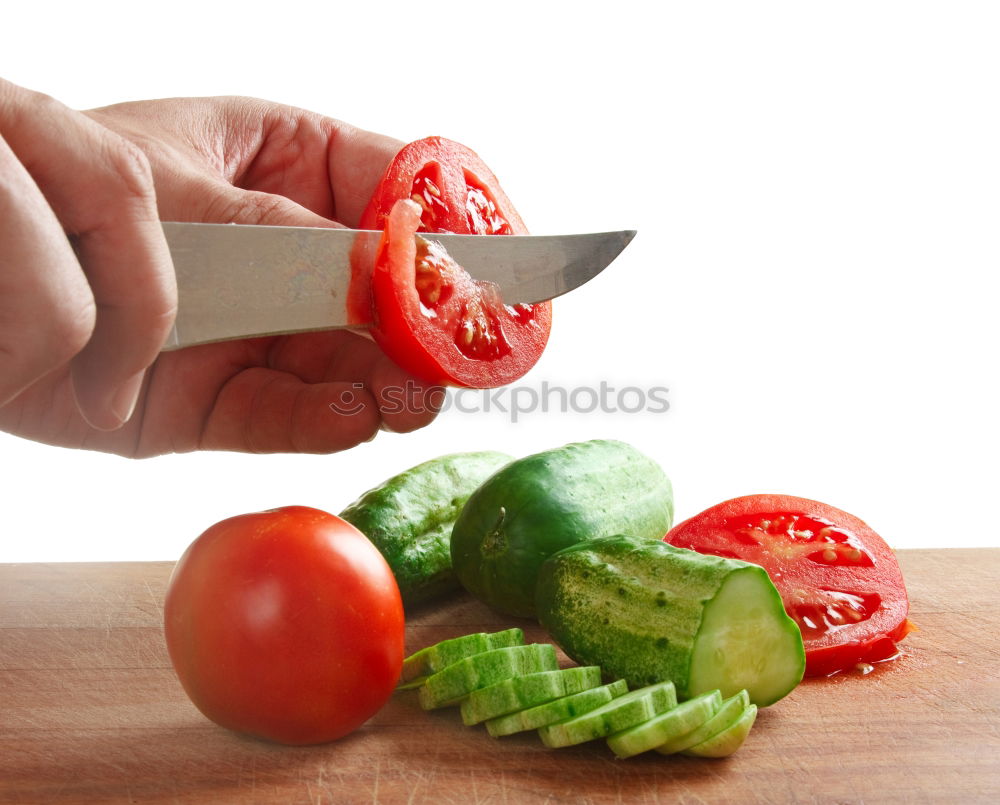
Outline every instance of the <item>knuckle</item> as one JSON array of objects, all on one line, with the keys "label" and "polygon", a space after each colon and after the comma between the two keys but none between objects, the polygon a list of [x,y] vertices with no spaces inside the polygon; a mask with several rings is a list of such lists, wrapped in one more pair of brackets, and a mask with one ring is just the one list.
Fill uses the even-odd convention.
[{"label": "knuckle", "polygon": [[222,223],[238,223],[255,225],[280,222],[287,217],[289,208],[293,203],[281,196],[259,191],[240,190],[232,194],[228,194],[215,200],[207,212],[208,219]]},{"label": "knuckle", "polygon": [[108,158],[109,169],[128,197],[143,202],[155,201],[155,196],[152,167],[145,153],[136,145],[130,141],[115,135],[110,144]]}]

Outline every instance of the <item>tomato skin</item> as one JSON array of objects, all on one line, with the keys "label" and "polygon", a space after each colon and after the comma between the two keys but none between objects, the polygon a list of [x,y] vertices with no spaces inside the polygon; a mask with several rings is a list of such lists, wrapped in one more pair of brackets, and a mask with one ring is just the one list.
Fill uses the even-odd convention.
[{"label": "tomato skin", "polygon": [[896,644],[912,629],[907,617],[909,604],[900,568],[892,549],[865,523],[853,515],[818,501],[784,495],[752,495],[725,501],[675,526],[663,539],[678,547],[744,560],[763,566],[779,591],[789,615],[801,626],[806,652],[806,676],[826,676],[862,663],[887,659],[897,653]]},{"label": "tomato skin", "polygon": [[210,527],[188,548],[173,570],[164,605],[165,638],[172,663],[189,698],[208,718],[229,729],[285,744],[313,744],[334,740],[356,729],[382,707],[398,681],[403,659],[404,617],[398,586],[384,558],[360,531],[338,517],[312,508],[293,506],[229,518]]}]

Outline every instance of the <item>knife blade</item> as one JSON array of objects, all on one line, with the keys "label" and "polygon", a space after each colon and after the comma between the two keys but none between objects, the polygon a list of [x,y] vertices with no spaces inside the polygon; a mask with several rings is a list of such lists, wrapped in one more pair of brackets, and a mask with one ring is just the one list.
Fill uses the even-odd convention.
[{"label": "knife blade", "polygon": [[[371,324],[348,319],[347,300],[353,260],[373,260],[382,232],[362,230],[169,222],[161,224],[172,256],[178,284],[178,314],[163,351],[229,339],[351,327],[362,328]],[[634,230],[551,236],[492,236],[421,233],[420,237],[437,242],[476,279],[497,283],[506,304],[533,303],[555,298],[587,282],[608,266],[634,237]]]}]

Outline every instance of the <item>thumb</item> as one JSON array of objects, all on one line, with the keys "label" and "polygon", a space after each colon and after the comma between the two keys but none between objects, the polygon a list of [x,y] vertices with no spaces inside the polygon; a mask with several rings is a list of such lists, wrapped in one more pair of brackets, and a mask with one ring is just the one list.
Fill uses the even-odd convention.
[{"label": "thumb", "polygon": [[213,182],[202,200],[201,209],[194,219],[204,223],[230,223],[256,225],[342,228],[341,224],[321,216],[298,204],[287,197],[261,191],[238,188],[223,181]]}]

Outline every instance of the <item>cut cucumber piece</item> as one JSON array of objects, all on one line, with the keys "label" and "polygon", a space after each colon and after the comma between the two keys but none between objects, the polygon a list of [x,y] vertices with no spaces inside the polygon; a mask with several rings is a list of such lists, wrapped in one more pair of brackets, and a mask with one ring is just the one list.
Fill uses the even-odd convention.
[{"label": "cut cucumber piece", "polygon": [[722,731],[700,743],[683,750],[683,754],[701,757],[725,757],[734,753],[744,742],[755,720],[758,709],[756,705],[751,704],[735,722]]},{"label": "cut cucumber piece", "polygon": [[474,691],[497,683],[503,680],[538,672],[558,670],[558,663],[554,646],[547,643],[542,643],[496,649],[473,655],[450,665],[427,679],[418,691],[420,705],[426,710],[457,704],[465,697]]},{"label": "cut cucumber piece", "polygon": [[541,566],[536,599],[538,617],[551,636],[577,664],[598,664],[607,675],[625,679],[632,688],[664,680],[674,681],[681,699],[718,689],[727,698],[746,688],[752,701],[761,706],[772,704],[792,690],[803,677],[805,658],[799,626],[786,614],[779,594],[764,569],[756,565],[677,548],[661,541],[619,535],[580,542],[556,553]]},{"label": "cut cucumber piece", "polygon": [[609,684],[587,690],[487,721],[486,728],[491,736],[499,737],[529,730],[537,729],[587,713],[626,693],[627,686],[624,680],[617,680]]},{"label": "cut cucumber piece", "polygon": [[749,698],[745,690],[725,700],[712,717],[693,730],[655,747],[656,751],[662,754],[673,754],[687,749],[708,739],[725,730],[736,722],[750,705]]},{"label": "cut cucumber piece", "polygon": [[682,703],[671,709],[649,720],[624,731],[613,734],[607,740],[608,745],[618,758],[627,758],[651,750],[665,743],[691,732],[709,720],[718,711],[722,704],[722,698],[719,691],[715,690]]},{"label": "cut cucumber piece", "polygon": [[473,655],[495,649],[524,644],[523,632],[519,627],[493,633],[477,633],[446,640],[420,650],[405,659],[402,668],[400,688],[405,689],[417,687],[428,677],[454,663]]},{"label": "cut cucumber piece", "polygon": [[564,747],[606,737],[611,734],[630,728],[674,707],[677,703],[674,685],[669,682],[662,682],[633,691],[616,698],[592,711],[568,720],[549,725],[540,729],[539,734],[544,744],[551,748]]},{"label": "cut cucumber piece", "polygon": [[544,671],[512,678],[472,692],[461,703],[461,713],[464,724],[469,726],[562,697],[596,687],[601,684],[601,669],[596,666],[586,666],[553,671]]}]

